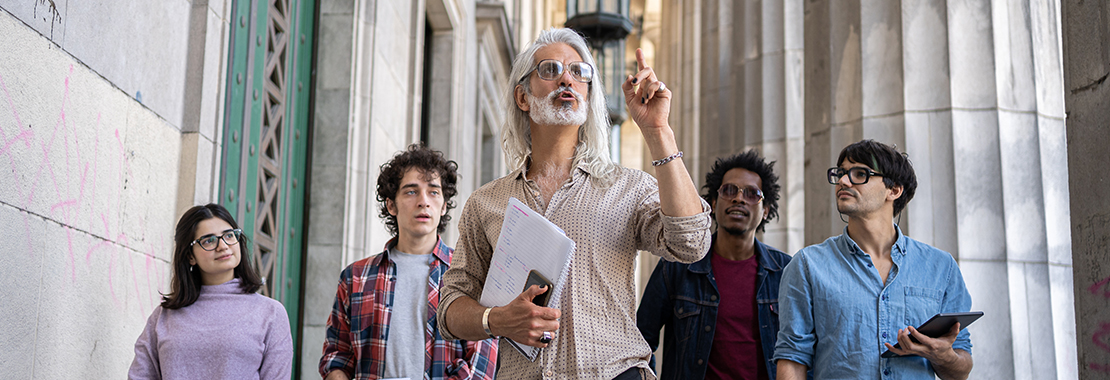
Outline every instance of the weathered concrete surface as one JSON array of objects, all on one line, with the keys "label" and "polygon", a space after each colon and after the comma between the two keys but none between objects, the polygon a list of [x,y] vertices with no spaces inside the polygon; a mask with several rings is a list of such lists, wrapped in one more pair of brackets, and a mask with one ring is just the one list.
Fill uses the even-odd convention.
[{"label": "weathered concrete surface", "polygon": [[50,41],[4,10],[0,10],[0,75],[0,197],[0,229],[5,235],[0,251],[0,327],[2,373],[13,378],[117,378],[126,372],[133,356],[133,345],[148,316],[168,286],[181,139],[179,129]]},{"label": "weathered concrete surface", "polygon": [[1110,375],[1110,258],[1110,176],[1105,165],[1110,159],[1110,87],[1106,80],[1110,72],[1110,4],[1098,1],[1063,0],[1062,5],[1064,88],[1067,123],[1068,175],[1071,219],[1074,298],[1079,379],[1103,379]]}]

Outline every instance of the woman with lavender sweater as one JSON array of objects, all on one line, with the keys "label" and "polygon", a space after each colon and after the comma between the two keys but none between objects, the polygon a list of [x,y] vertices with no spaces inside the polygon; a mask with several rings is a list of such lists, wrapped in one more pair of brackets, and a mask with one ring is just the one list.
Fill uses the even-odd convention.
[{"label": "woman with lavender sweater", "polygon": [[241,230],[225,207],[214,204],[193,207],[184,213],[176,228],[171,293],[164,295],[161,305],[153,311],[135,345],[135,356],[128,374],[129,379],[286,379],[291,377],[293,350],[289,323],[285,309],[279,302],[256,293],[262,283],[246,253],[247,244]]}]

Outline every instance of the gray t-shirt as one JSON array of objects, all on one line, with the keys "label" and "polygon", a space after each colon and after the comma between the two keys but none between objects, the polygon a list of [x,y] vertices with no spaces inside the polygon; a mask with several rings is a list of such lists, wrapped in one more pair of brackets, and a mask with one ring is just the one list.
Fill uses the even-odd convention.
[{"label": "gray t-shirt", "polygon": [[396,279],[392,312],[386,345],[385,366],[385,378],[408,378],[418,380],[423,379],[425,355],[424,331],[427,317],[429,271],[433,258],[432,254],[415,255],[404,253],[392,247],[389,252],[389,258],[396,267]]}]

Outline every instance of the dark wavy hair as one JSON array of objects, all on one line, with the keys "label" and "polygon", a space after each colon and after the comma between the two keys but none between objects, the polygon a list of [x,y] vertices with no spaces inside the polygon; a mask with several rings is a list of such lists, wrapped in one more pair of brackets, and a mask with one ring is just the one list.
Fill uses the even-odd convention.
[{"label": "dark wavy hair", "polygon": [[893,202],[893,214],[898,215],[913,197],[917,186],[916,174],[906,153],[899,153],[895,147],[870,139],[866,139],[849,145],[842,150],[835,165],[839,166],[847,159],[864,165],[881,174],[884,184],[888,189],[898,185],[904,189],[902,195]]},{"label": "dark wavy hair", "polygon": [[[395,201],[402,180],[406,172],[410,169],[416,169],[422,172],[425,180],[431,180],[433,174],[438,175],[441,184],[445,207],[449,211],[456,206],[452,199],[457,194],[458,166],[455,161],[447,160],[442,152],[427,147],[420,143],[409,145],[407,149],[396,154],[391,160],[380,167],[380,173],[377,180],[377,200],[379,204],[380,217],[384,220],[387,228],[394,236],[398,235],[397,218],[389,213],[387,206],[387,200]],[[446,231],[447,225],[451,218],[449,214],[445,214],[440,219],[437,231],[441,234]]]},{"label": "dark wavy hair", "polygon": [[724,175],[730,170],[737,168],[745,169],[759,175],[762,185],[760,190],[764,193],[763,204],[768,207],[768,212],[758,226],[756,231],[763,232],[767,223],[778,216],[778,203],[781,186],[777,183],[778,177],[773,170],[774,162],[768,162],[753,149],[748,151],[728,157],[718,158],[706,175],[704,189],[708,190],[702,197],[712,205],[718,197],[718,190],[722,184]]},{"label": "dark wavy hair", "polygon": [[[175,245],[172,266],[171,292],[162,296],[161,306],[166,309],[177,309],[189,306],[198,299],[202,283],[200,270],[190,270],[189,260],[193,255],[194,247],[190,244],[195,240],[196,229],[200,222],[217,217],[228,223],[234,229],[240,228],[230,213],[223,206],[216,204],[208,204],[201,206],[195,206],[186,211],[180,219],[175,229]],[[244,293],[255,293],[263,285],[258,273],[254,268],[248,252],[250,243],[245,233],[237,243],[240,247],[240,263],[234,270],[234,276],[240,279],[240,287]]]}]

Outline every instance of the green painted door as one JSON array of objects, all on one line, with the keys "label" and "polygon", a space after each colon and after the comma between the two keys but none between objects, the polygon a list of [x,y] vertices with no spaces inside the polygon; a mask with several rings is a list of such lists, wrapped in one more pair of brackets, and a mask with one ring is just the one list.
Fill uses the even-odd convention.
[{"label": "green painted door", "polygon": [[[233,6],[229,46],[220,195],[220,202],[233,213],[250,239],[250,259],[265,281],[261,293],[283,303],[288,313],[296,352],[300,348],[303,270],[305,254],[306,167],[309,154],[308,149],[315,12],[315,0],[237,0]],[[295,360],[294,376],[300,372],[299,360]]]}]

